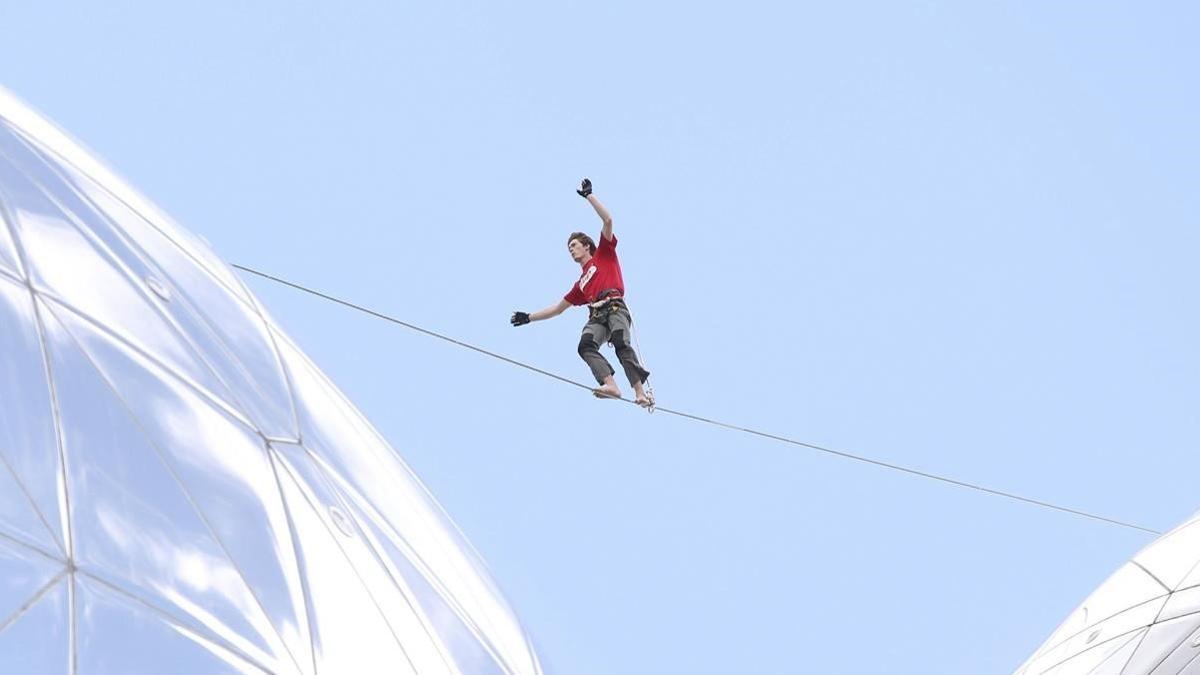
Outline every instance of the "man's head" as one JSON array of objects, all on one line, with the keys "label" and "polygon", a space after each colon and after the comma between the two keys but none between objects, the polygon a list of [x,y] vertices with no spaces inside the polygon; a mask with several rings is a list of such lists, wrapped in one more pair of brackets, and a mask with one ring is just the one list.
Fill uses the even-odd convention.
[{"label": "man's head", "polygon": [[578,263],[583,264],[589,260],[595,252],[596,248],[594,241],[586,234],[581,232],[574,232],[569,236],[568,243],[568,250],[573,260]]}]

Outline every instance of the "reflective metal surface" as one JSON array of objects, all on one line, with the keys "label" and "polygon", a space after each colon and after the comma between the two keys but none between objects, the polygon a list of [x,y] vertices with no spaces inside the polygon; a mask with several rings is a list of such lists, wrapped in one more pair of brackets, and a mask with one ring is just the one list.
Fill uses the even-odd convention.
[{"label": "reflective metal surface", "polygon": [[1072,613],[1033,656],[1016,671],[1017,675],[1055,674],[1176,675],[1183,673],[1200,673],[1200,517],[1199,513],[1148,546],[1118,570]]},{"label": "reflective metal surface", "polygon": [[542,672],[526,635],[469,544],[397,454],[268,317],[228,267],[207,246],[175,224],[45,120],[0,89],[0,447],[0,671],[35,673],[472,673],[532,675]]}]

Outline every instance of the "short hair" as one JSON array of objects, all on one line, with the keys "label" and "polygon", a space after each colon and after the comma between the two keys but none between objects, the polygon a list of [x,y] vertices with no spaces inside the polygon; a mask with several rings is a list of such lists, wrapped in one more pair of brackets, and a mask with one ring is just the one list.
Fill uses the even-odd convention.
[{"label": "short hair", "polygon": [[573,241],[577,239],[580,240],[583,245],[587,246],[589,250],[589,254],[595,254],[596,246],[593,240],[586,234],[582,232],[573,232],[568,239],[568,246]]}]

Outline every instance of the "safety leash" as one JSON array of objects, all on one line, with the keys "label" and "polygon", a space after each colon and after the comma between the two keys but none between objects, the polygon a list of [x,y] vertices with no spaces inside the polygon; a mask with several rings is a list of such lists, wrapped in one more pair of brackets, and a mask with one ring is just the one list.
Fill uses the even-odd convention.
[{"label": "safety leash", "polygon": [[[630,315],[630,329],[631,335],[638,358],[639,364],[645,370],[649,371],[648,362],[638,340],[638,332],[637,323],[632,311],[626,302],[626,309]],[[649,405],[645,408],[651,414],[655,413],[656,403],[653,387],[647,379],[644,383],[644,390],[649,401]]]}]

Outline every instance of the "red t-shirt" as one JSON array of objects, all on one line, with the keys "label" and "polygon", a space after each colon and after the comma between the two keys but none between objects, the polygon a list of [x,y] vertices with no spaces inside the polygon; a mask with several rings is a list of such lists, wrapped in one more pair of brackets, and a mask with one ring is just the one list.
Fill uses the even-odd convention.
[{"label": "red t-shirt", "polygon": [[583,266],[581,276],[577,283],[573,284],[569,292],[564,296],[564,300],[574,305],[590,304],[598,299],[598,295],[604,290],[617,289],[623,297],[624,288],[619,261],[616,252],[617,239],[614,234],[610,240],[601,236],[595,252],[590,260]]}]

